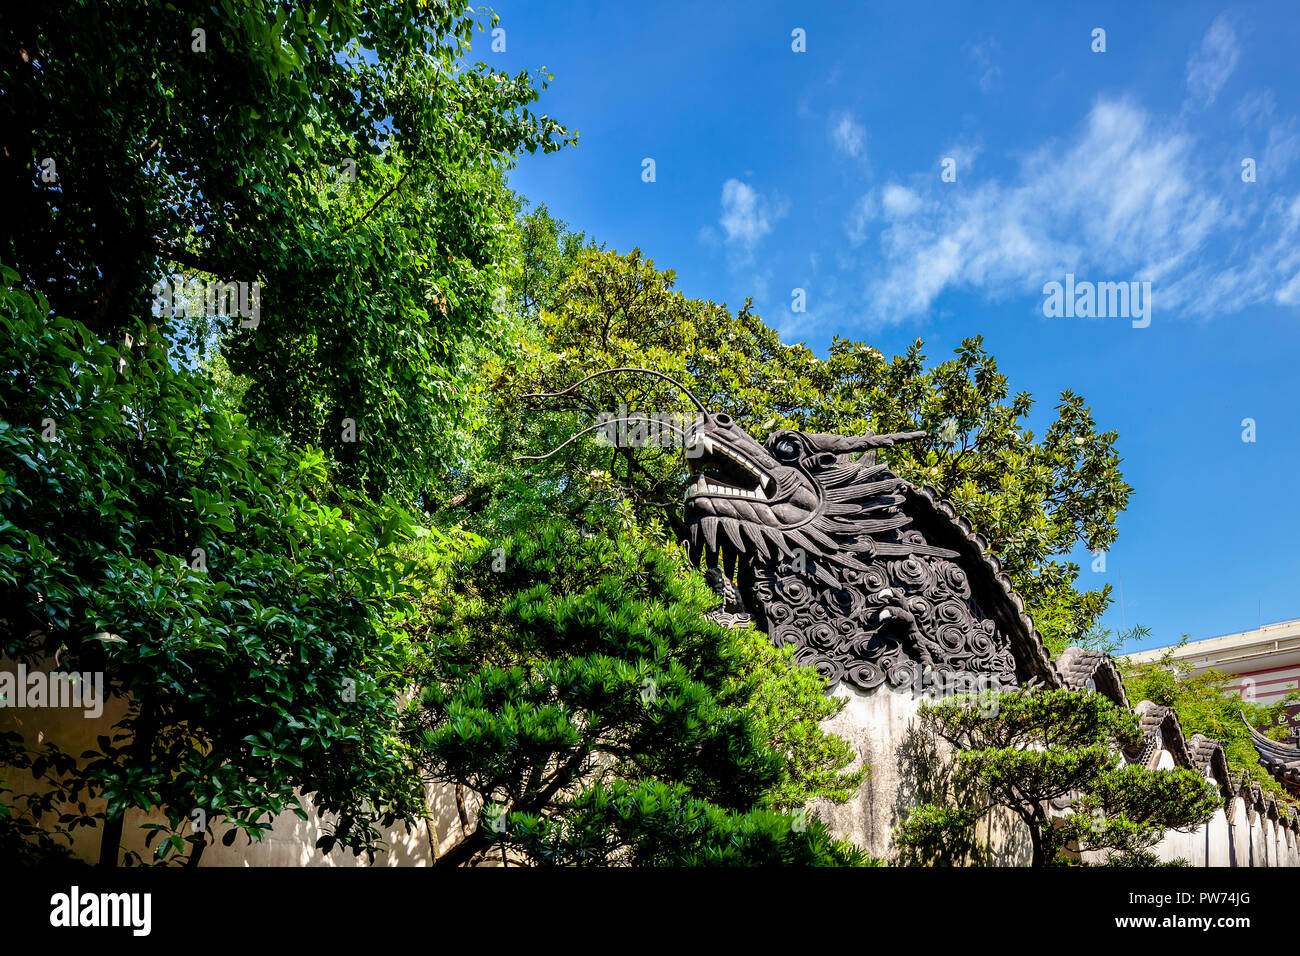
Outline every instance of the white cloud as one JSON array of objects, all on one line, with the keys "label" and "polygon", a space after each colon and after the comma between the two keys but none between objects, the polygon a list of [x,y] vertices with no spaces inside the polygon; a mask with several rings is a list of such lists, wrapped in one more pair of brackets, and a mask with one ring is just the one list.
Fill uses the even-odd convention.
[{"label": "white cloud", "polygon": [[766,203],[756,190],[747,184],[735,179],[727,179],[723,185],[721,198],[722,212],[719,223],[725,234],[725,241],[729,244],[738,244],[749,249],[772,230]]},{"label": "white cloud", "polygon": [[1043,284],[1069,272],[1097,281],[1152,280],[1157,314],[1215,315],[1261,302],[1289,303],[1300,296],[1300,197],[1258,198],[1269,194],[1224,185],[1223,171],[1203,168],[1201,148],[1180,121],[1160,122],[1139,107],[1124,100],[1100,100],[1068,141],[1047,143],[1025,155],[1011,181],[988,180],[960,192],[932,177],[914,180],[921,193],[892,183],[859,199],[845,228],[855,245],[867,239],[869,225],[880,222],[879,253],[872,253],[866,291],[871,317],[878,322],[892,322],[925,313],[945,289],[978,290],[993,298],[1013,293],[1039,295]]},{"label": "white cloud", "polygon": [[1267,140],[1261,161],[1260,177],[1265,181],[1280,179],[1300,157],[1300,127],[1293,118],[1284,122],[1280,122],[1270,127]]},{"label": "white cloud", "polygon": [[954,142],[944,149],[936,161],[936,168],[941,168],[945,159],[954,159],[956,166],[956,173],[958,181],[964,181],[974,168],[976,160],[983,151],[983,147],[977,143]]},{"label": "white cloud", "polygon": [[1239,101],[1234,111],[1237,122],[1242,126],[1259,125],[1266,124],[1276,110],[1276,97],[1271,89],[1249,91]]},{"label": "white cloud", "polygon": [[899,219],[908,217],[921,206],[921,200],[918,194],[907,188],[900,185],[891,183],[884,188],[881,195],[881,205],[886,217],[890,219]]},{"label": "white cloud", "polygon": [[1300,305],[1300,272],[1299,270],[1293,278],[1281,289],[1277,293],[1276,300],[1279,304],[1286,305]]},{"label": "white cloud", "polygon": [[831,117],[831,138],[836,147],[849,156],[856,159],[864,155],[866,131],[864,127],[855,120],[851,113],[844,112]]},{"label": "white cloud", "polygon": [[995,60],[1000,57],[1000,45],[996,39],[990,38],[972,45],[968,51],[979,72],[979,78],[978,82],[981,92],[988,93],[996,86],[1000,78],[1001,71]]},{"label": "white cloud", "polygon": [[[730,177],[723,184],[721,196],[721,213],[718,223],[723,233],[721,240],[728,250],[729,265],[734,269],[746,266],[752,262],[754,249],[764,237],[770,233],[775,222],[784,217],[788,210],[788,204],[778,196],[768,199],[748,184]],[[717,236],[706,226],[699,237],[708,244],[713,244]]]},{"label": "white cloud", "polygon": [[1300,124],[1295,116],[1277,117],[1276,98],[1271,88],[1247,92],[1239,101],[1233,111],[1237,124],[1243,128],[1242,156],[1251,156],[1258,160],[1258,178],[1260,183],[1273,183],[1281,180],[1300,157]]},{"label": "white cloud", "polygon": [[1189,58],[1187,65],[1187,87],[1195,105],[1211,106],[1238,63],[1240,51],[1234,30],[1225,17],[1221,15],[1210,26],[1203,38],[1200,50]]},{"label": "white cloud", "polygon": [[878,216],[878,204],[873,194],[869,193],[860,198],[851,211],[846,228],[852,245],[857,246],[866,240],[870,223]]}]

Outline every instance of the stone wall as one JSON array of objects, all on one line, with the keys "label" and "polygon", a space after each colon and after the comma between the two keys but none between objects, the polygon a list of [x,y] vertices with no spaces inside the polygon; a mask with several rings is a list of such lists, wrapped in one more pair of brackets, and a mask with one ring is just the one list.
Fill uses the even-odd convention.
[{"label": "stone wall", "polygon": [[[963,800],[967,796],[955,793],[947,767],[952,751],[924,729],[916,713],[926,698],[908,691],[884,687],[868,692],[840,683],[832,693],[847,702],[839,714],[825,723],[826,729],[845,738],[857,753],[860,761],[870,768],[856,799],[839,806],[820,799],[810,809],[830,826],[837,835],[847,838],[873,856],[897,863],[914,862],[896,855],[893,845],[893,830],[912,808],[924,803]],[[1027,832],[1019,821],[1007,813],[984,820],[974,845],[953,846],[943,862],[954,865],[986,864],[1007,866],[1027,864],[1031,855]]]}]

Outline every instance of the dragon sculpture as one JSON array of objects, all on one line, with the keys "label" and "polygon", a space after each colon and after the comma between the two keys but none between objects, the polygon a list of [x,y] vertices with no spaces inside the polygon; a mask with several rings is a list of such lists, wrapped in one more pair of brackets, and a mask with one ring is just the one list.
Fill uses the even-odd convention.
[{"label": "dragon sculpture", "polygon": [[1008,687],[1034,679],[1042,668],[1018,667],[1014,633],[1022,629],[1019,611],[1000,582],[971,578],[972,557],[981,571],[990,570],[981,550],[935,502],[876,459],[878,450],[925,436],[922,432],[847,437],[781,429],[759,444],[727,414],[705,412],[698,417],[685,452],[696,474],[686,493],[685,505],[691,560],[709,565],[709,580],[723,597],[722,618],[732,624],[737,614],[749,614],[777,645],[795,644],[798,663],[816,667],[832,684],[842,680],[864,689],[975,677],[986,687]]},{"label": "dragon sculpture", "polygon": [[1041,681],[1055,686],[1058,678],[1009,581],[985,550],[983,541],[937,496],[902,479],[876,458],[878,450],[926,436],[924,432],[846,436],[778,429],[760,445],[727,414],[711,412],[675,380],[652,370],[621,368],[595,373],[564,390],[533,396],[551,398],[566,394],[595,376],[635,370],[670,381],[692,400],[699,413],[680,437],[693,477],[684,497],[688,553],[723,600],[713,617],[731,626],[751,620],[778,645],[795,644],[797,663],[814,666],[833,684],[843,681],[867,691],[884,685],[917,687],[927,682],[997,688]]}]

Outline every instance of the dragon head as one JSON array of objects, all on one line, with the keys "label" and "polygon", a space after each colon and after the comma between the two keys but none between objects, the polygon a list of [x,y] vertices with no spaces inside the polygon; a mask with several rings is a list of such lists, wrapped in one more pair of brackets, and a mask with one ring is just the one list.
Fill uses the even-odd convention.
[{"label": "dragon head", "polygon": [[925,432],[844,436],[779,429],[760,444],[726,414],[702,411],[686,439],[686,455],[694,476],[686,491],[685,508],[692,560],[697,564],[702,556],[714,567],[720,558],[729,578],[742,554],[766,563],[781,558],[808,564],[808,571],[833,586],[838,583],[836,568],[866,569],[862,561],[876,556],[927,553],[951,557],[952,552],[913,542],[894,542],[892,533],[908,524],[910,518],[900,510],[904,482],[875,461],[875,450],[925,436]]},{"label": "dragon head", "polygon": [[[780,429],[760,445],[726,413],[712,412],[676,380],[662,372],[633,366],[598,370],[560,391],[530,394],[530,398],[564,397],[596,377],[632,372],[667,380],[689,398],[699,412],[690,428],[682,433],[684,449],[695,476],[686,494],[685,513],[691,558],[698,565],[702,556],[715,568],[721,557],[728,580],[732,578],[740,555],[767,564],[787,559],[833,588],[841,584],[837,570],[867,571],[866,563],[877,557],[920,555],[952,557],[955,552],[929,544],[904,528],[912,520],[901,508],[907,483],[875,460],[875,450],[926,436],[924,431],[846,436]],[[544,455],[517,457],[532,460],[548,458],[583,434],[609,425],[607,421],[587,427]]]},{"label": "dragon head", "polygon": [[[924,431],[848,436],[779,429],[759,443],[725,413],[708,411],[698,399],[665,373],[639,368],[615,368],[594,373],[565,389],[536,397],[564,397],[597,376],[634,372],[666,380],[687,395],[699,413],[689,427],[677,430],[693,474],[684,499],[686,541],[693,563],[707,562],[706,578],[723,600],[711,617],[728,624],[750,619],[778,645],[796,644],[795,663],[814,665],[832,683],[844,679],[863,689],[908,685],[923,671],[982,675],[1002,685],[1016,684],[1022,655],[1025,677],[1054,673],[1018,599],[1010,594],[1010,580],[985,561],[982,544],[926,491],[915,488],[876,459],[876,450],[925,436]],[[582,430],[545,455],[518,457],[544,459],[586,433],[606,426],[602,422]]]}]

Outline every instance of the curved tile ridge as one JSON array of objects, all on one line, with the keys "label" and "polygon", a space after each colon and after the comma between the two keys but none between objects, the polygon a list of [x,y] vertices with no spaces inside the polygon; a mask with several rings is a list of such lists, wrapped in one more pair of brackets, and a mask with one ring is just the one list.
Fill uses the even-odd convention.
[{"label": "curved tile ridge", "polygon": [[970,521],[960,515],[955,505],[930,486],[917,486],[910,483],[904,483],[914,501],[928,507],[931,520],[943,520],[959,533],[960,549],[966,574],[981,577],[986,590],[1004,595],[1003,607],[989,609],[1012,640],[1019,665],[1024,666],[1026,683],[1035,683],[1057,688],[1065,686],[1058,670],[1025,608],[1024,600],[1014,591],[1011,579],[1002,569],[999,559],[989,552],[987,539],[976,532]]},{"label": "curved tile ridge", "polygon": [[1242,713],[1241,718],[1250,732],[1253,743],[1261,764],[1289,790],[1300,793],[1300,747],[1273,740],[1259,731],[1248,722]]},{"label": "curved tile ridge", "polygon": [[1227,805],[1229,818],[1233,817],[1235,810],[1235,798],[1240,798],[1245,806],[1248,820],[1252,823],[1259,815],[1272,820],[1278,828],[1290,831],[1292,840],[1300,840],[1300,811],[1265,792],[1243,772],[1237,778],[1231,790]]},{"label": "curved tile ridge", "polygon": [[1103,652],[1070,646],[1054,661],[1065,688],[1078,691],[1096,690],[1126,710],[1133,709],[1127,697],[1120,672],[1113,659]]},{"label": "curved tile ridge", "polygon": [[1142,700],[1133,708],[1133,712],[1138,718],[1140,741],[1132,752],[1137,758],[1129,762],[1147,763],[1161,750],[1169,752],[1176,765],[1186,768],[1193,767],[1185,735],[1173,707],[1157,705],[1148,700]]},{"label": "curved tile ridge", "polygon": [[1199,733],[1187,739],[1187,750],[1192,766],[1209,779],[1215,780],[1218,784],[1226,806],[1236,794],[1236,789],[1233,785],[1225,747],[1222,742]]}]

